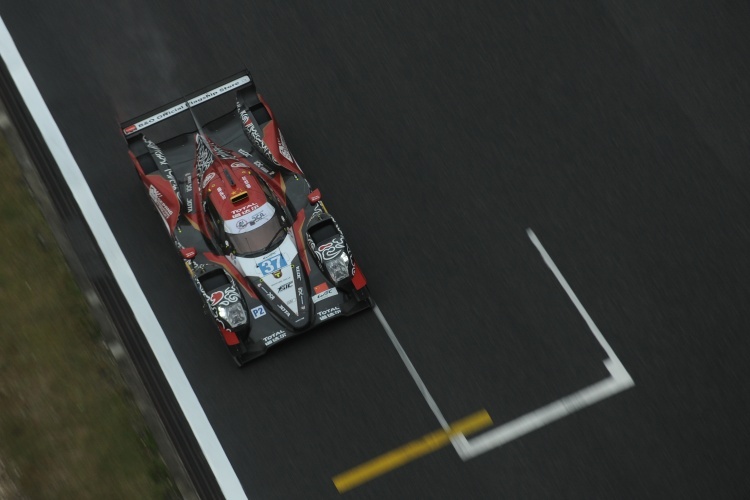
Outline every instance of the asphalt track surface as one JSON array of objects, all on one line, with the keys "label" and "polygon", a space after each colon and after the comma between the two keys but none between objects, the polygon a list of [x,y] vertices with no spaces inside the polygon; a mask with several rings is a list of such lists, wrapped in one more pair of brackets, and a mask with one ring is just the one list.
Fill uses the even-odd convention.
[{"label": "asphalt track surface", "polygon": [[352,498],[747,498],[750,494],[748,291],[750,228],[747,220],[750,144],[748,3],[744,2],[557,2],[175,2],[80,2],[70,5],[33,0],[18,4],[2,2],[0,12],[172,344],[250,498],[338,498],[331,477],[440,427],[372,312],[336,322],[273,350],[246,369],[237,370],[227,355],[131,166],[117,123],[248,66],[279,121],[289,145],[343,227],[379,305],[449,422],[485,408],[498,425],[605,377],[604,354],[527,237],[526,227],[534,230],[635,381],[636,387],[464,463],[449,446],[343,495]]}]

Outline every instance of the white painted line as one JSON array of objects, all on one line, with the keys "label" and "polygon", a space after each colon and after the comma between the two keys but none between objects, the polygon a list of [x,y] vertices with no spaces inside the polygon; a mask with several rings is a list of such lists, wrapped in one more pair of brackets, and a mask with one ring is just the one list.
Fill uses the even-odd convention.
[{"label": "white painted line", "polygon": [[27,68],[2,18],[0,18],[0,55],[5,62],[19,92],[37,125],[55,160],[99,246],[114,276],[146,337],[207,460],[225,497],[229,499],[247,499],[246,495],[214,431],[149,304],[98,205],[84,177]]},{"label": "white painted line", "polygon": [[466,437],[463,433],[459,433],[451,436],[451,441],[457,453],[462,460],[465,461],[472,457],[467,454],[470,448],[470,443]]},{"label": "white painted line", "polygon": [[610,373],[610,377],[551,403],[500,426],[496,427],[469,440],[457,452],[464,461],[509,442],[584,408],[594,404],[634,386],[633,380],[616,355],[561,273],[532,230],[527,228],[527,234],[540,253],[545,263],[551,270],[589,327],[593,334],[608,356],[604,361],[605,366]]},{"label": "white painted line", "polygon": [[441,426],[446,433],[450,433],[450,426],[435,402],[409,358],[376,303],[373,308],[374,312],[390,339],[406,367],[433,413]]},{"label": "white painted line", "polygon": [[604,364],[607,369],[610,373],[613,379],[614,379],[625,385],[632,386],[634,385],[634,381],[624,367],[619,361],[615,361],[608,359],[604,360]]},{"label": "white painted line", "polygon": [[545,263],[550,269],[577,309],[589,327],[595,337],[607,354],[608,358],[616,363],[621,365],[620,361],[606,340],[571,288],[533,231],[528,227],[527,232],[529,238],[536,247],[541,255]]},{"label": "white painted line", "polygon": [[462,459],[467,460],[490,450],[496,448],[586,407],[592,405],[618,393],[632,386],[632,384],[624,383],[611,377],[609,377],[601,381],[506,423],[469,440],[468,445],[463,451]]},{"label": "white painted line", "polygon": [[381,325],[386,332],[391,341],[428,405],[432,411],[443,430],[450,435],[451,442],[459,456],[463,458],[468,442],[465,436],[460,433],[451,433],[450,426],[440,410],[402,346],[376,303],[373,310]]}]

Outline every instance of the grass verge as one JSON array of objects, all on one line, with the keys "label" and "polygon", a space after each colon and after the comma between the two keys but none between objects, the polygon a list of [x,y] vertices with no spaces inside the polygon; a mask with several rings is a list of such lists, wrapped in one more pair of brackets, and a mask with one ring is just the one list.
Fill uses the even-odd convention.
[{"label": "grass verge", "polygon": [[178,495],[140,415],[125,386],[49,229],[44,218],[31,197],[5,141],[0,137],[0,303],[0,462],[5,470],[5,486],[0,483],[0,493],[17,490],[24,498],[174,498]]}]

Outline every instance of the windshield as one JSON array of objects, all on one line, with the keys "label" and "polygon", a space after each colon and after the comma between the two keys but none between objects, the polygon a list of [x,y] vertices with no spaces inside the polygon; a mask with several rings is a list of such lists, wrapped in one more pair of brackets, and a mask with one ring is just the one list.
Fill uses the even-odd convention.
[{"label": "windshield", "polygon": [[270,250],[273,242],[281,235],[285,234],[283,226],[272,205],[266,203],[258,209],[233,220],[225,222],[225,229],[229,240],[238,255],[244,255],[253,254],[266,249]]}]

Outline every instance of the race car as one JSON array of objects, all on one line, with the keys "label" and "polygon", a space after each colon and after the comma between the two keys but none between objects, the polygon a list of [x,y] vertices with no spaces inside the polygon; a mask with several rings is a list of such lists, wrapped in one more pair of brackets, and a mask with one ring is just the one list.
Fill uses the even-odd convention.
[{"label": "race car", "polygon": [[[340,316],[348,316],[372,306],[366,279],[356,262],[339,225],[326,209],[318,189],[312,189],[288,147],[266,103],[257,92],[250,72],[242,72],[200,91],[121,124],[131,158],[151,200],[173,241],[235,362],[240,366],[265,353],[268,348]],[[190,112],[195,126],[191,131],[156,143],[144,136],[144,129],[173,118],[186,111]],[[202,125],[198,121],[193,108],[230,92],[235,92],[235,109]]]}]

